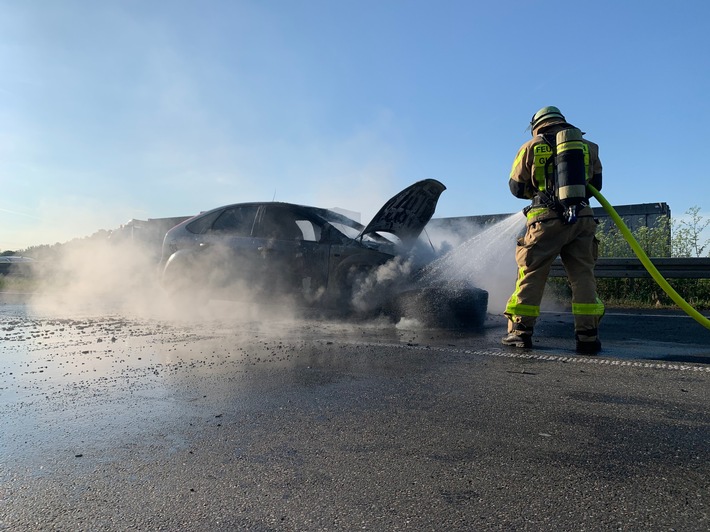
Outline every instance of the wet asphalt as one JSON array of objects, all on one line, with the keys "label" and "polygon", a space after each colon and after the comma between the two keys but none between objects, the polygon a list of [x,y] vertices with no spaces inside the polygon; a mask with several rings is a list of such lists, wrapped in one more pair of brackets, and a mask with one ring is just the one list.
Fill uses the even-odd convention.
[{"label": "wet asphalt", "polygon": [[676,312],[609,312],[603,326],[604,351],[596,358],[575,355],[569,313],[545,313],[539,322],[533,350],[506,349],[498,343],[505,329],[502,318],[491,316],[483,331],[423,330],[414,323],[398,327],[386,321],[347,323],[317,319],[230,322],[226,319],[178,322],[107,314],[64,317],[34,314],[21,304],[0,304],[0,530],[252,530],[256,531],[365,530],[710,530],[710,331]]}]

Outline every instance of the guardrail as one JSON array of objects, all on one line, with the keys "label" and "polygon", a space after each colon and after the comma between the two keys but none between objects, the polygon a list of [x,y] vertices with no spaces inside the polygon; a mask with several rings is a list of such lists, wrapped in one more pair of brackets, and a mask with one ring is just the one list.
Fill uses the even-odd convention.
[{"label": "guardrail", "polygon": [[[665,279],[710,279],[710,258],[650,258],[651,261]],[[595,275],[599,278],[652,278],[638,258],[599,258],[595,268]],[[553,263],[550,274],[551,277],[563,277],[567,276],[561,261],[558,257]]]}]

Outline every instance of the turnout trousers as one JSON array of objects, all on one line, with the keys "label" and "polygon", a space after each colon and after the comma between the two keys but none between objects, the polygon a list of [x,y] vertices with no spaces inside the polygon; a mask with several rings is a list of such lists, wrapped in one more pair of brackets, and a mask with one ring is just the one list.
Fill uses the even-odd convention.
[{"label": "turnout trousers", "polygon": [[592,216],[581,217],[573,224],[565,224],[562,219],[554,218],[529,222],[524,238],[518,239],[516,250],[516,261],[518,268],[518,276],[515,289],[506,306],[505,314],[509,319],[507,332],[522,331],[532,331],[539,313],[545,286],[553,262],[559,254],[564,266],[571,288],[575,332],[583,341],[590,341],[597,338],[599,322],[604,313],[604,306],[597,296],[594,268],[598,253],[598,241],[595,236],[597,223]]}]

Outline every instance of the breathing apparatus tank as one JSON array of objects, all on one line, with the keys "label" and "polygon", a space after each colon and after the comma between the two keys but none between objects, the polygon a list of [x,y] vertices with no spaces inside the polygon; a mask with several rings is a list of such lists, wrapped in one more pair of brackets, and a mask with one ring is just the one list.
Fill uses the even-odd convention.
[{"label": "breathing apparatus tank", "polygon": [[[534,143],[534,153],[532,174],[532,184],[537,190],[536,201],[538,205],[543,205],[559,213],[565,222],[571,224],[576,222],[578,211],[587,204],[587,179],[591,177],[589,145],[583,140],[583,131],[566,122],[565,118],[557,107],[549,106],[540,109],[531,119],[530,126],[533,136],[541,136],[542,142]],[[551,131],[551,126],[558,126]]]},{"label": "breathing apparatus tank", "polygon": [[587,171],[589,164],[589,149],[587,145],[582,139],[582,132],[578,128],[570,127],[557,132],[555,140],[555,195],[563,209],[563,217],[566,223],[572,224],[576,222],[578,209],[586,205],[587,198],[586,193]]}]

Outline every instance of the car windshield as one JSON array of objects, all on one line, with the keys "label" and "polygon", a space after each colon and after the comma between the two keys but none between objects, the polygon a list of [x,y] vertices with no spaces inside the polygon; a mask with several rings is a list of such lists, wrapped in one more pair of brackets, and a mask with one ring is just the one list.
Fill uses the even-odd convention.
[{"label": "car windshield", "polygon": [[[396,244],[400,241],[393,235],[386,233],[384,235],[379,233],[369,233],[361,236],[364,242],[373,242],[382,244],[387,243],[394,243]],[[361,228],[357,228],[337,222],[330,222],[332,226],[349,238],[352,239],[360,239]]]},{"label": "car windshield", "polygon": [[[357,239],[365,226],[346,216],[326,209],[315,209],[318,215],[324,219],[340,232],[350,239]],[[399,243],[399,239],[393,235],[387,234],[383,235],[379,233],[369,233],[362,236],[362,242],[371,242],[381,244],[386,244]]]},{"label": "car windshield", "polygon": [[346,216],[327,209],[315,208],[315,207],[310,209],[326,221],[332,224],[340,224],[357,230],[358,233],[365,227],[356,221]]}]

